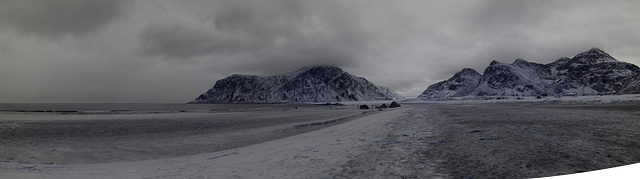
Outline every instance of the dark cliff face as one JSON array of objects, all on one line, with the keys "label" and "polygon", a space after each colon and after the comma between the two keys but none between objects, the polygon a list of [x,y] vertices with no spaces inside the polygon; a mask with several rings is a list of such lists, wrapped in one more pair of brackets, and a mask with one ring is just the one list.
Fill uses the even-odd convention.
[{"label": "dark cliff face", "polygon": [[519,82],[520,78],[516,75],[514,73],[511,68],[508,64],[495,64],[486,68],[483,74],[482,78],[482,82],[486,83],[490,87],[495,89],[500,88],[510,88],[515,86]]},{"label": "dark cliff face", "polygon": [[[458,78],[459,73],[450,79],[432,85],[417,98],[426,99],[437,99],[464,96],[481,96],[485,95],[498,96],[523,96],[548,95],[562,95],[570,93],[580,95],[618,94],[633,93],[639,93],[640,68],[632,64],[618,61],[602,50],[594,48],[570,58],[562,58],[548,64],[539,64],[518,59],[511,64],[492,61],[482,74],[477,84],[465,83],[462,87],[458,84],[454,84],[449,81]],[[473,88],[473,90],[467,90],[445,93],[444,91],[461,88],[468,89]]]},{"label": "dark cliff face", "polygon": [[356,77],[344,71],[338,67],[330,66],[319,66],[315,67],[307,67],[291,72],[279,75],[263,77],[259,76],[239,75],[233,75],[220,80],[210,89],[190,103],[276,103],[299,102],[327,102],[350,101],[389,100],[404,99],[398,93],[385,87],[376,86],[365,79],[360,77]]}]

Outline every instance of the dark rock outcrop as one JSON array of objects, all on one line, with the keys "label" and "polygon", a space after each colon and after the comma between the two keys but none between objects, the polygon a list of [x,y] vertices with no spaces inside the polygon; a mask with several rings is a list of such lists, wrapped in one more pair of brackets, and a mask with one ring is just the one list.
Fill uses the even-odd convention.
[{"label": "dark rock outcrop", "polygon": [[394,101],[390,103],[389,108],[395,108],[400,107],[402,106],[395,101]]},{"label": "dark rock outcrop", "polygon": [[390,108],[385,104],[383,103],[382,105],[375,107],[378,109],[383,109]]}]

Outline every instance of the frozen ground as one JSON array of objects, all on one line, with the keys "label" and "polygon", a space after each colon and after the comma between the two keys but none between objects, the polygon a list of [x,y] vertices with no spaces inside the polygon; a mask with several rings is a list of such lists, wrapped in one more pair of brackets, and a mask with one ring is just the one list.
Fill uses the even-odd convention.
[{"label": "frozen ground", "polygon": [[[291,115],[288,108],[262,108],[239,112],[149,114],[154,119],[166,123],[165,130],[157,132],[124,132],[106,143],[120,148],[103,145],[104,151],[82,150],[78,152],[98,158],[84,158],[78,161],[56,162],[51,163],[36,155],[41,152],[23,140],[2,138],[3,142],[15,140],[0,151],[4,152],[6,148],[14,148],[14,154],[2,153],[0,164],[0,178],[26,177],[31,178],[288,178],[516,178],[540,177],[576,173],[626,165],[640,162],[640,104],[633,101],[583,102],[556,102],[458,103],[450,102],[405,104],[400,108],[381,111],[371,110],[364,114],[354,106],[332,107],[300,107],[297,115]],[[231,122],[239,119],[246,122],[232,123],[219,129],[206,124],[204,115],[223,116],[233,114],[245,117],[232,117],[221,121]],[[84,144],[91,146],[101,144],[90,139],[72,138],[58,145],[50,142],[43,146],[52,145],[72,149]],[[320,125],[287,133],[293,124],[333,121],[332,119],[344,119],[327,125]],[[138,120],[140,125],[129,124],[143,131],[158,128],[147,118],[131,117],[127,120]],[[21,128],[20,122],[29,122],[33,119],[1,120],[4,128]],[[119,120],[95,119],[90,121],[113,126]],[[36,138],[45,143],[50,139],[35,132]],[[212,128],[209,132],[195,132],[203,130],[194,126],[208,126]],[[130,145],[137,146],[138,153],[128,153]],[[55,141],[65,141],[66,135],[50,138]],[[65,116],[53,121],[75,121]],[[99,133],[93,137],[109,139],[105,134]],[[49,157],[61,150],[57,150],[44,155]],[[170,126],[178,126],[178,132],[172,131]],[[105,152],[114,157],[101,157]],[[219,144],[228,147],[216,148]],[[72,151],[68,156],[75,156]]]}]

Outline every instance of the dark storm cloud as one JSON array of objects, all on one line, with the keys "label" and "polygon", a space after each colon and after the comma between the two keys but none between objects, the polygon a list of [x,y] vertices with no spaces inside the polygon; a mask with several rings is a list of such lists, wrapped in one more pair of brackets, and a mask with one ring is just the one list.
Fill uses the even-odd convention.
[{"label": "dark storm cloud", "polygon": [[179,58],[177,59],[189,58],[210,53],[228,48],[231,44],[220,42],[224,40],[215,39],[211,33],[204,31],[176,24],[170,25],[153,24],[146,27],[140,34],[140,39],[142,43],[141,50],[144,54],[153,55],[165,55],[170,58]]},{"label": "dark storm cloud", "polygon": [[[597,1],[525,1],[491,0],[479,3],[462,12],[460,18],[449,24],[447,35],[438,38],[443,42],[441,48],[455,51],[443,51],[438,55],[445,54],[455,59],[456,63],[467,61],[465,67],[471,67],[481,72],[491,60],[496,60],[510,63],[519,58],[539,63],[548,63],[562,57],[570,56],[593,47],[598,47],[607,50],[611,49],[612,36],[622,35],[628,37],[633,33],[612,33],[613,29],[622,30],[621,22],[611,23],[611,20],[620,21],[617,17],[621,14],[611,12],[605,9],[616,9],[620,10],[639,5],[631,1],[617,1],[613,3]],[[442,79],[447,77],[441,74],[451,74],[458,71],[452,66],[448,68],[433,69],[439,73],[428,75],[434,79]],[[632,22],[626,17],[621,17],[625,23]],[[467,54],[460,56],[461,51]],[[629,43],[624,46],[632,45]]]},{"label": "dark storm cloud", "polygon": [[70,1],[0,0],[0,102],[78,102],[187,102],[209,88],[218,80],[232,74],[272,75],[290,71],[308,65],[336,65],[355,75],[364,77],[376,84],[389,87],[408,97],[415,97],[430,85],[448,78],[466,66],[482,72],[492,60],[510,63],[519,58],[538,63],[546,63],[596,47],[603,49],[619,60],[640,65],[640,33],[635,32],[640,28],[640,1],[603,1],[573,0],[553,1],[487,0],[467,1],[445,0],[426,1],[418,0],[388,1],[354,0],[193,0]]},{"label": "dark storm cloud", "polygon": [[302,3],[298,1],[287,0],[263,1],[228,0],[226,1],[217,1],[211,5],[215,8],[210,17],[214,24],[217,30],[228,32],[240,33],[258,38],[265,38],[269,39],[279,35],[284,36],[294,35],[304,22],[304,19],[310,15],[306,14]]},{"label": "dark storm cloud", "polygon": [[73,0],[0,0],[0,28],[13,28],[17,31],[29,35],[35,35],[50,38],[56,38],[67,35],[83,35],[98,30],[102,28],[117,17],[123,15],[127,2],[126,0],[113,0],[95,1]]},{"label": "dark storm cloud", "polygon": [[211,26],[199,26],[177,22],[167,22],[160,24],[149,24],[140,32],[140,39],[143,43],[141,49],[145,54],[162,55],[175,59],[187,59],[197,56],[212,54],[230,54],[242,52],[259,52],[277,45],[278,40],[298,36],[301,14],[295,12],[300,8],[295,5],[297,1],[274,1],[267,3],[236,0],[234,1],[217,1],[205,2],[201,5],[213,8],[203,19],[206,23],[214,24]]},{"label": "dark storm cloud", "polygon": [[524,1],[502,0],[493,0],[482,4],[476,8],[474,10],[471,17],[469,18],[471,26],[475,30],[480,30],[484,33],[496,33],[505,32],[505,28],[509,29],[524,25],[536,25],[548,17],[553,13],[555,6],[553,1]]},{"label": "dark storm cloud", "polygon": [[368,32],[353,26],[349,16],[344,16],[346,11],[343,7],[330,3],[326,4],[307,1],[292,1],[288,0],[266,1],[226,1],[205,2],[201,5],[212,7],[212,12],[205,13],[204,22],[213,26],[192,26],[192,24],[181,24],[177,22],[170,24],[149,24],[140,34],[140,39],[142,43],[141,53],[169,57],[166,59],[191,59],[196,57],[211,58],[207,61],[228,61],[223,64],[233,69],[252,71],[265,74],[272,74],[310,65],[328,65],[351,66],[356,65],[359,57],[367,43]]}]

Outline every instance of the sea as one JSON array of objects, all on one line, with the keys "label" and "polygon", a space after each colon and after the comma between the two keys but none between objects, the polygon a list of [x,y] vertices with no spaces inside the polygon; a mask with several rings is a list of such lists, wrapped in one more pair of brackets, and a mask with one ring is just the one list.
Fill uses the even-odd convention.
[{"label": "sea", "polygon": [[260,108],[269,107],[288,107],[291,105],[283,104],[195,104],[173,103],[0,103],[0,112],[15,112],[38,113],[100,113],[123,112],[139,112],[144,113],[167,112],[198,112],[222,110],[235,109]]}]

